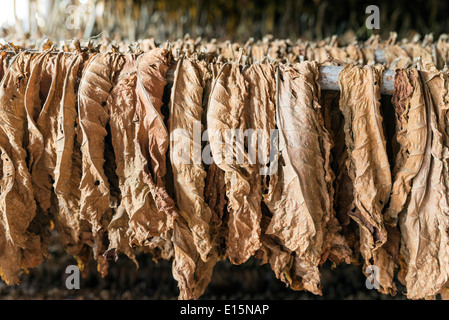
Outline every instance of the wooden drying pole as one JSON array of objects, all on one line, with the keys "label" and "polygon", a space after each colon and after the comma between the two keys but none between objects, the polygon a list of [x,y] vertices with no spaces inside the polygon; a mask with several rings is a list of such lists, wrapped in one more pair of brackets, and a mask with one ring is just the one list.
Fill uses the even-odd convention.
[{"label": "wooden drying pole", "polygon": [[[320,85],[322,90],[330,90],[339,91],[338,78],[339,74],[343,68],[342,66],[320,66],[320,75],[318,81]],[[394,71],[390,70],[385,70],[383,73],[382,85],[380,91],[381,94],[388,95],[393,95],[394,89]]]},{"label": "wooden drying pole", "polygon": [[[343,68],[342,66],[320,66],[320,75],[318,80],[322,90],[328,90],[339,91],[338,78],[339,74]],[[386,95],[393,95],[394,89],[394,71],[390,70],[385,70],[383,73],[382,85],[381,86],[380,93]],[[384,63],[386,62],[384,50],[375,50],[375,59],[376,63]]]}]

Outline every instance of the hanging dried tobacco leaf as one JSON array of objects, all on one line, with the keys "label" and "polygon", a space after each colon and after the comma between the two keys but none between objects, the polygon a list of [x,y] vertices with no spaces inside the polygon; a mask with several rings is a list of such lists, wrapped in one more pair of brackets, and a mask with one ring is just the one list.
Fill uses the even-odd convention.
[{"label": "hanging dried tobacco leaf", "polygon": [[86,249],[85,245],[91,241],[92,235],[87,221],[81,221],[80,216],[80,197],[81,193],[79,188],[82,174],[82,168],[81,153],[79,139],[79,133],[76,90],[77,88],[77,76],[81,72],[83,63],[85,59],[82,55],[76,55],[70,62],[63,79],[63,89],[58,110],[56,133],[56,141],[54,142],[55,154],[54,182],[53,186],[58,205],[58,211],[53,215],[53,219],[56,229],[60,235],[62,243],[67,247],[67,251],[76,257],[79,262],[80,269],[83,270],[87,262],[87,258],[84,252]]},{"label": "hanging dried tobacco leaf", "polygon": [[332,203],[333,190],[332,185],[333,180],[330,165],[330,154],[331,144],[329,135],[324,126],[319,103],[318,68],[316,63],[305,62],[291,67],[281,66],[279,81],[279,100],[277,125],[279,129],[280,143],[279,173],[277,179],[277,185],[271,200],[266,204],[273,214],[266,234],[274,235],[278,238],[285,248],[294,253],[291,274],[295,275],[297,279],[292,278],[291,283],[293,289],[305,289],[316,294],[321,294],[321,284],[319,266],[329,255],[334,242],[342,244],[341,259],[345,260],[350,251],[339,233],[340,227],[334,215]]},{"label": "hanging dried tobacco leaf", "polygon": [[150,200],[145,193],[140,193],[145,190],[139,190],[141,203],[150,203],[142,206],[142,210],[130,214],[129,224],[135,234],[133,242],[140,245],[150,237],[158,236],[172,227],[172,218],[177,215],[174,202],[167,192],[162,179],[166,172],[166,154],[169,143],[169,136],[168,131],[163,121],[163,117],[161,112],[163,91],[166,84],[165,77],[169,68],[171,53],[165,49],[156,49],[137,57],[137,80],[136,89],[137,103],[136,110],[133,120],[136,124],[135,150],[136,154],[135,165],[139,167],[142,173],[141,179],[147,186],[152,197]]},{"label": "hanging dried tobacco leaf", "polygon": [[[223,65],[212,84],[207,116],[207,121],[210,145],[214,161],[225,172],[226,192],[228,199],[229,220],[228,225],[229,232],[226,244],[228,257],[233,264],[241,264],[248,260],[260,246],[259,238],[261,213],[260,208],[261,191],[260,184],[251,185],[250,181],[254,175],[258,175],[258,166],[250,164],[248,160],[248,155],[245,149],[243,135],[248,126],[245,120],[245,103],[247,99],[247,84],[238,64],[231,63]],[[237,142],[232,143],[233,139]]]},{"label": "hanging dried tobacco leaf", "polygon": [[[400,226],[402,239],[401,246],[401,254],[403,258],[405,271],[405,282],[407,289],[407,297],[413,299],[434,298],[440,291],[444,290],[449,277],[448,237],[446,232],[448,224],[447,212],[448,204],[447,194],[448,160],[448,142],[446,130],[447,126],[447,93],[448,79],[447,74],[438,72],[419,72],[423,85],[414,87],[413,95],[418,95],[422,89],[424,101],[426,130],[424,155],[419,170],[412,180],[412,186],[407,206],[404,214],[400,216]],[[421,107],[421,102],[412,105],[410,109]],[[419,151],[418,146],[413,147]],[[413,73],[409,73],[410,78]]]},{"label": "hanging dried tobacco leaf", "polygon": [[177,280],[180,291],[179,299],[197,299],[203,293],[211,278],[214,265],[217,261],[217,251],[211,239],[210,225],[212,214],[211,210],[205,200],[204,194],[206,174],[202,164],[201,139],[203,131],[201,122],[203,115],[203,92],[207,82],[210,78],[210,73],[205,62],[181,57],[177,64],[171,98],[169,126],[170,132],[170,158],[173,171],[175,195],[181,216],[175,221],[172,240],[174,247],[173,277]]},{"label": "hanging dried tobacco leaf", "polygon": [[83,72],[78,92],[79,124],[81,129],[82,139],[81,149],[82,155],[82,176],[80,184],[81,195],[80,202],[80,217],[91,224],[94,241],[94,258],[99,260],[99,269],[105,271],[106,263],[101,256],[107,248],[104,242],[106,228],[110,221],[111,216],[109,182],[104,170],[105,158],[105,138],[107,134],[106,126],[109,118],[107,102],[117,74],[122,68],[124,63],[122,55],[110,51],[93,56],[88,63]]},{"label": "hanging dried tobacco leaf", "polygon": [[393,97],[393,101],[396,113],[396,121],[397,131],[396,138],[401,147],[397,154],[394,171],[394,181],[389,206],[386,212],[386,219],[396,224],[398,215],[404,207],[411,189],[412,180],[416,175],[421,167],[423,161],[427,137],[427,131],[426,110],[423,92],[421,86],[421,81],[417,70],[412,69],[408,70],[396,70],[395,79],[395,91]]},{"label": "hanging dried tobacco leaf", "polygon": [[[35,197],[38,205],[38,211],[37,216],[30,227],[38,233],[44,246],[42,250],[45,252],[50,240],[50,219],[52,220],[64,246],[68,247],[70,253],[74,255],[81,251],[83,245],[87,239],[79,241],[80,232],[79,204],[68,208],[64,192],[61,196],[61,189],[69,193],[78,190],[80,174],[76,169],[72,170],[71,161],[72,149],[61,166],[61,160],[57,157],[64,147],[64,128],[69,134],[74,131],[74,121],[68,127],[60,123],[59,119],[64,118],[64,108],[70,109],[73,120],[76,116],[75,101],[75,82],[79,67],[83,59],[80,55],[65,55],[60,53],[54,57],[45,52],[40,59],[41,63],[36,63],[31,69],[31,73],[26,94],[25,106],[27,111],[29,132],[29,143],[27,147],[30,156],[29,167],[32,178]],[[70,185],[72,173],[78,172],[76,182]],[[59,181],[59,175],[61,171],[66,174],[67,180]],[[67,91],[71,91],[71,98],[66,99]],[[84,232],[90,233],[85,225]]]},{"label": "hanging dried tobacco leaf", "polygon": [[177,280],[180,291],[179,299],[198,299],[204,292],[211,279],[214,266],[218,260],[217,251],[214,249],[210,251],[207,260],[203,261],[195,245],[192,232],[183,216],[179,216],[174,222],[173,234],[172,239],[174,246],[174,257],[172,269],[173,271],[173,277]]},{"label": "hanging dried tobacco leaf", "polygon": [[339,92],[326,91],[322,93],[322,102],[323,118],[325,126],[330,135],[333,142],[331,167],[333,172],[335,172],[334,183],[335,192],[333,201],[337,219],[342,228],[341,233],[344,237],[347,244],[352,252],[350,261],[354,263],[358,263],[360,245],[356,222],[350,218],[351,211],[356,210],[354,203],[353,186],[351,178],[349,177],[346,164],[348,155],[345,143],[344,118],[338,106],[340,96]]},{"label": "hanging dried tobacco leaf", "polygon": [[406,51],[396,44],[397,45],[388,45],[384,47],[384,51],[386,63],[388,68],[392,70],[396,69],[397,68],[404,68],[409,67],[412,63],[413,62],[409,57]]},{"label": "hanging dried tobacco leaf", "polygon": [[204,192],[206,173],[203,167],[201,144],[203,129],[201,122],[203,115],[203,89],[211,76],[204,61],[199,61],[181,58],[178,63],[172,89],[170,113],[170,158],[173,171],[176,201],[181,214],[186,221],[192,233],[195,245],[203,261],[207,261],[207,257],[212,248],[209,226],[212,213],[204,198]]},{"label": "hanging dried tobacco leaf", "polygon": [[109,244],[108,250],[105,254],[107,258],[113,257],[116,261],[120,252],[124,253],[137,264],[134,251],[131,246],[133,239],[133,231],[129,225],[129,218],[138,212],[149,208],[149,203],[145,199],[144,193],[148,194],[148,188],[143,180],[143,168],[135,162],[136,154],[134,140],[136,136],[136,123],[132,121],[135,114],[137,104],[136,87],[137,80],[136,67],[136,57],[131,54],[123,55],[123,66],[116,76],[116,82],[110,93],[107,103],[109,118],[109,127],[113,154],[114,172],[110,174],[115,176],[115,182],[118,194],[115,198],[117,208],[107,228],[108,232]]}]

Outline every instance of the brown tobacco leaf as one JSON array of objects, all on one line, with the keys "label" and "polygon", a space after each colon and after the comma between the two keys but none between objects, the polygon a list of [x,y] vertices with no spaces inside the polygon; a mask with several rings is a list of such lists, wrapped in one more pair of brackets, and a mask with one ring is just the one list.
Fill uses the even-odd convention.
[{"label": "brown tobacco leaf", "polygon": [[269,169],[270,152],[272,147],[271,142],[274,137],[274,131],[276,127],[275,104],[276,89],[275,76],[275,66],[271,64],[255,64],[248,67],[244,70],[243,74],[248,85],[248,95],[247,106],[245,109],[245,115],[247,126],[249,129],[254,131],[254,135],[250,141],[254,150],[257,146],[257,153],[252,154],[254,163],[259,172],[251,177],[251,184],[259,185],[263,182],[262,189],[268,189],[267,176],[270,174]]},{"label": "brown tobacco leaf", "polygon": [[350,218],[351,211],[356,210],[354,203],[353,189],[353,185],[348,173],[346,164],[348,155],[345,143],[344,118],[339,108],[338,104],[340,97],[340,92],[326,91],[322,93],[322,102],[323,118],[325,126],[329,133],[334,144],[331,150],[333,158],[331,162],[332,170],[337,174],[334,178],[334,187],[335,193],[333,202],[337,218],[342,228],[341,233],[344,237],[352,253],[351,259],[353,263],[358,263],[359,251],[360,244],[359,243],[358,228],[356,222]]},{"label": "brown tobacco leaf", "polygon": [[[225,173],[226,188],[229,216],[228,226],[229,232],[226,245],[228,257],[233,264],[241,264],[248,260],[260,246],[259,236],[260,232],[260,222],[261,214],[260,210],[261,192],[260,184],[250,184],[254,176],[259,176],[258,166],[249,164],[248,155],[245,151],[243,141],[238,136],[243,137],[243,133],[248,127],[246,122],[245,105],[248,95],[247,84],[238,64],[231,63],[223,65],[217,75],[212,85],[207,115],[207,121],[210,145],[214,161]],[[237,142],[231,144],[233,134],[237,135]]]},{"label": "brown tobacco leaf", "polygon": [[209,226],[212,213],[204,198],[204,192],[206,173],[203,167],[201,148],[202,126],[201,122],[203,115],[203,90],[211,75],[205,62],[181,58],[178,63],[175,73],[175,78],[172,89],[169,124],[170,134],[170,156],[174,179],[174,186],[177,205],[181,214],[187,223],[192,233],[195,246],[203,261],[207,261],[212,247]]},{"label": "brown tobacco leaf", "polygon": [[256,252],[255,257],[261,260],[261,264],[270,263],[271,268],[274,272],[276,277],[288,285],[292,284],[292,279],[296,276],[290,273],[292,262],[292,252],[285,248],[280,240],[276,236],[267,234],[266,231],[271,221],[272,216],[265,204],[262,204],[261,234],[261,238],[262,247]]},{"label": "brown tobacco leaf", "polygon": [[[224,259],[226,256],[226,240],[228,233],[227,223],[228,219],[227,204],[226,189],[225,172],[218,167],[214,161],[208,166],[204,190],[204,198],[211,210],[210,231],[211,242],[215,244],[220,259]],[[207,83],[203,91],[204,95],[203,102],[205,111],[210,100],[210,96],[213,80]],[[222,66],[222,63],[216,63],[209,65],[209,71],[211,71],[215,78]],[[208,157],[212,157],[210,146],[210,144],[206,144],[204,147],[203,152],[209,151]],[[203,121],[206,122],[207,112],[203,112]]]},{"label": "brown tobacco leaf", "polygon": [[373,65],[375,62],[375,47],[370,47],[372,48],[366,47],[365,47],[361,49],[364,57],[364,61],[369,65]]},{"label": "brown tobacco leaf", "polygon": [[[31,127],[29,131],[32,135],[30,135],[30,142],[28,146],[30,157],[29,165],[32,177],[36,201],[43,213],[47,214],[51,206],[52,188],[52,181],[55,179],[54,172],[56,165],[56,144],[58,132],[58,124],[59,108],[61,101],[64,88],[64,80],[71,57],[61,53],[48,58],[46,65],[43,65],[46,71],[36,67],[32,69],[30,79],[28,83],[27,95],[25,103],[28,113],[28,123]],[[46,74],[51,79],[46,79]]]},{"label": "brown tobacco leaf", "polygon": [[180,290],[180,299],[198,299],[210,281],[213,269],[218,259],[218,251],[216,245],[220,243],[222,217],[225,203],[224,198],[226,192],[223,172],[212,163],[207,174],[208,179],[206,184],[206,172],[202,166],[201,146],[195,143],[201,140],[202,129],[201,122],[204,113],[203,101],[207,101],[209,91],[207,84],[211,76],[205,62],[183,58],[178,62],[172,94],[170,124],[171,157],[174,179],[175,194],[181,215],[175,222],[172,239],[174,246],[175,255],[173,265],[173,274],[178,283]]},{"label": "brown tobacco leaf", "polygon": [[[317,275],[310,272],[310,268],[301,268],[302,259],[298,259],[295,252],[290,250],[284,246],[282,242],[276,235],[268,234],[267,229],[270,224],[272,219],[272,215],[264,203],[262,203],[261,233],[260,240],[262,245],[260,249],[256,251],[255,256],[256,258],[261,260],[261,264],[270,263],[271,268],[274,272],[276,277],[294,290],[302,290],[306,289],[310,291],[310,286],[306,283],[308,283],[314,280],[309,277]],[[278,177],[283,180],[282,172]],[[313,293],[320,294],[319,289]]]},{"label": "brown tobacco leaf", "polygon": [[426,110],[426,121],[427,125],[426,144],[423,160],[418,172],[412,181],[412,188],[406,211],[400,218],[400,223],[402,239],[401,251],[406,269],[405,279],[407,290],[407,297],[413,299],[434,298],[446,285],[449,279],[449,251],[448,245],[449,241],[447,231],[449,222],[447,217],[448,207],[448,192],[447,188],[448,174],[448,147],[447,132],[447,107],[448,77],[446,73],[420,72]]},{"label": "brown tobacco leaf", "polygon": [[[30,75],[25,96],[25,109],[27,113],[27,120],[28,128],[27,135],[28,167],[32,180],[33,190],[37,204],[37,209],[36,216],[30,224],[29,230],[39,235],[41,244],[40,249],[35,245],[32,253],[27,254],[31,259],[32,255],[38,256],[40,254],[36,250],[40,250],[42,254],[46,253],[49,242],[50,234],[50,221],[49,214],[51,193],[51,177],[46,175],[53,172],[54,166],[49,165],[48,168],[44,166],[39,167],[40,161],[43,155],[47,137],[46,133],[51,133],[51,126],[43,130],[37,124],[38,119],[46,117],[49,105],[54,105],[54,101],[59,99],[53,99],[56,81],[56,77],[61,75],[57,72],[59,59],[62,57],[62,54],[52,57],[48,51],[43,53],[38,54],[30,66]],[[47,146],[52,146],[52,144],[47,144]]]},{"label": "brown tobacco leaf", "polygon": [[348,59],[353,63],[362,64],[366,63],[364,55],[361,49],[357,44],[353,44],[351,43],[346,46],[345,50],[348,56]]},{"label": "brown tobacco leaf", "polygon": [[[326,47],[322,46],[324,47],[317,47],[313,49],[313,59],[308,59],[311,60],[316,61],[320,63],[321,63],[327,60],[330,55],[330,54]],[[326,62],[326,65],[332,65],[332,62]]]},{"label": "brown tobacco leaf", "polygon": [[106,172],[111,184],[111,205],[116,209],[107,227],[108,232],[109,246],[104,258],[117,258],[119,253],[123,252],[137,264],[132,244],[142,245],[147,239],[161,235],[167,228],[166,221],[166,214],[158,210],[150,191],[153,185],[148,185],[148,171],[146,158],[141,157],[140,146],[136,143],[138,129],[141,125],[136,112],[143,109],[139,100],[137,89],[138,85],[137,60],[134,55],[129,54],[122,57],[123,65],[116,75],[116,84],[111,90],[106,104],[109,116],[108,121],[109,139],[107,151],[110,169]]},{"label": "brown tobacco leaf", "polygon": [[383,131],[382,118],[380,112],[380,90],[382,75],[382,67],[362,67],[347,65],[341,72],[339,76],[340,94],[340,107],[345,119],[345,140],[349,156],[347,162],[348,171],[353,183],[354,199],[357,210],[351,213],[351,217],[360,225],[361,252],[367,265],[376,265],[379,269],[380,273],[378,277],[381,292],[394,294],[396,289],[393,282],[394,262],[390,254],[382,246],[387,242],[387,231],[384,224],[383,209],[388,202],[391,189],[391,173],[386,148],[386,143]]},{"label": "brown tobacco leaf", "polygon": [[153,237],[145,241],[142,247],[138,248],[143,252],[151,253],[153,261],[157,261],[160,259],[168,260],[172,260],[175,254],[174,251],[174,245],[171,240],[173,237],[173,228],[164,232],[161,236]]},{"label": "brown tobacco leaf", "polygon": [[403,70],[396,70],[395,79],[395,89],[393,97],[393,102],[396,113],[396,121],[397,131],[396,138],[401,147],[396,157],[394,173],[394,181],[389,206],[385,214],[387,221],[391,221],[395,225],[397,222],[397,217],[404,207],[411,189],[412,180],[416,175],[421,167],[423,160],[427,137],[426,109],[423,92],[421,86],[421,81],[417,69]]},{"label": "brown tobacco leaf", "polygon": [[[344,48],[342,48],[335,46],[327,46],[327,49],[329,53],[329,55],[335,59],[346,62],[349,62],[350,58],[349,60],[348,54]],[[356,62],[358,61],[353,61]]]},{"label": "brown tobacco leaf", "polygon": [[11,58],[11,54],[3,51],[3,52],[0,53],[0,81],[2,80],[6,73],[8,69],[9,65],[9,61]]},{"label": "brown tobacco leaf", "polygon": [[[25,95],[25,109],[27,113],[28,136],[27,139],[28,143],[27,147],[29,155],[28,165],[32,176],[37,163],[38,163],[43,152],[44,139],[36,124],[36,120],[39,116],[42,108],[41,97],[44,96],[44,99],[47,99],[47,93],[51,95],[54,93],[48,91],[53,83],[53,91],[55,82],[50,74],[50,81],[44,77],[45,70],[50,56],[49,52],[46,53],[38,54],[34,62],[31,63],[30,69],[30,74]],[[38,185],[33,187],[35,191],[39,192],[41,191]],[[50,206],[48,198],[48,200],[44,211],[47,211]],[[32,181],[34,186],[38,181],[33,176]],[[44,94],[40,94],[42,90]],[[39,195],[35,196],[39,199]],[[52,73],[56,76],[55,72]],[[41,89],[41,83],[43,88]],[[48,192],[42,191],[44,193]]]},{"label": "brown tobacco leaf", "polygon": [[437,65],[438,69],[440,69],[444,68],[444,66],[449,60],[449,46],[447,42],[449,37],[445,36],[439,38],[435,46],[435,48],[437,59]]},{"label": "brown tobacco leaf", "polygon": [[409,57],[416,58],[420,57],[423,61],[429,62],[431,63],[435,63],[431,51],[429,47],[423,47],[421,44],[417,43],[407,43],[409,44],[405,44],[405,48],[404,49],[407,53]]},{"label": "brown tobacco leaf", "polygon": [[[72,169],[72,150],[62,164],[60,157],[58,162],[58,156],[64,147],[64,128],[70,137],[70,132],[74,132],[74,127],[76,114],[75,103],[75,82],[79,67],[83,59],[80,55],[65,55],[61,53],[56,56],[49,57],[41,79],[38,78],[42,70],[33,68],[28,85],[26,104],[29,115],[28,124],[33,127],[34,137],[30,135],[30,143],[28,147],[30,156],[30,172],[32,176],[36,200],[39,206],[39,210],[45,215],[50,214],[59,233],[64,246],[77,244],[80,233],[79,210],[79,203],[74,207],[68,207],[64,195],[58,199],[57,195],[61,195],[61,189],[70,194],[72,186],[77,191],[79,184],[79,176],[75,184],[70,185],[72,172],[78,172]],[[73,121],[69,127],[58,121],[68,116],[63,109],[70,109]],[[62,171],[65,175],[63,184],[58,174]],[[38,94],[45,99],[40,99]],[[38,73],[37,77],[33,76]]]},{"label": "brown tobacco leaf", "polygon": [[163,94],[166,83],[165,79],[171,58],[170,52],[165,49],[155,49],[140,56],[137,60],[137,81],[136,88],[137,104],[134,119],[137,125],[135,142],[136,156],[135,160],[137,165],[143,171],[142,179],[147,185],[152,198],[152,209],[131,214],[129,223],[135,234],[134,242],[140,244],[151,236],[157,236],[172,227],[172,218],[177,215],[174,202],[167,192],[162,179],[166,173],[166,154],[169,143],[169,136],[168,131],[164,123],[161,111]]},{"label": "brown tobacco leaf", "polygon": [[198,299],[204,292],[211,279],[213,269],[218,259],[217,250],[211,250],[207,260],[203,261],[195,245],[193,234],[187,223],[180,215],[174,222],[173,234],[172,239],[174,246],[175,252],[172,269],[173,269],[173,277],[177,280],[180,291],[179,299],[185,300],[190,299]]},{"label": "brown tobacco leaf", "polygon": [[256,60],[254,61],[262,61],[266,55],[266,48],[262,45],[257,44],[253,44],[252,46],[251,44],[251,49],[250,53],[252,58]]},{"label": "brown tobacco leaf", "polygon": [[319,103],[318,68],[316,63],[307,62],[288,67],[280,66],[278,119],[277,124],[280,134],[280,145],[279,172],[277,178],[277,185],[270,201],[265,201],[273,216],[267,230],[267,234],[276,236],[287,250],[293,253],[291,271],[297,279],[291,278],[291,286],[295,289],[305,289],[316,294],[321,294],[320,273],[318,267],[329,255],[333,244],[339,243],[347,252],[335,253],[336,257],[340,255],[342,260],[346,260],[346,256],[350,251],[339,233],[340,227],[334,215],[332,203],[333,190],[332,186],[333,178],[330,166],[330,152],[331,146],[330,137],[324,126]]},{"label": "brown tobacco leaf", "polygon": [[[245,116],[248,129],[253,130],[253,136],[248,138],[250,144],[249,147],[254,165],[251,169],[251,175],[247,178],[253,190],[251,197],[255,200],[251,200],[258,203],[262,202],[264,193],[270,193],[269,179],[276,171],[277,167],[269,163],[272,150],[272,142],[276,143],[274,131],[276,127],[275,102],[276,92],[275,65],[271,64],[255,64],[245,68],[244,73],[243,72],[247,85],[248,96],[245,111]],[[257,222],[259,223],[258,230],[262,217],[262,211],[258,208]]]},{"label": "brown tobacco leaf", "polygon": [[[248,84],[248,111],[246,115],[248,127],[258,130],[262,134],[257,137],[257,141],[253,143],[258,146],[257,161],[259,172],[252,176],[250,181],[251,185],[263,189],[263,201],[271,204],[278,188],[277,181],[283,181],[283,177],[277,175],[277,164],[278,160],[277,149],[277,139],[274,131],[276,127],[276,116],[275,105],[276,91],[275,66],[267,64],[257,64],[249,67],[245,70],[244,74]],[[296,290],[304,289],[301,282],[303,273],[295,269],[297,262],[294,258],[294,254],[284,246],[281,240],[275,234],[267,234],[267,230],[272,220],[272,215],[264,204],[262,204],[261,229],[260,242],[261,240],[261,248],[255,253],[256,257],[262,260],[262,264],[268,262],[275,273],[276,277]],[[270,159],[269,168],[266,161]],[[264,162],[260,163],[263,158]]]},{"label": "brown tobacco leaf", "polygon": [[384,51],[385,56],[386,64],[388,68],[394,70],[392,69],[400,68],[398,69],[409,67],[412,63],[413,62],[408,55],[406,51],[399,46],[400,45],[394,44],[396,45],[389,45],[385,46]]},{"label": "brown tobacco leaf", "polygon": [[103,242],[104,234],[111,213],[110,200],[109,182],[104,170],[105,158],[105,138],[107,134],[106,126],[109,118],[107,103],[111,90],[115,83],[115,76],[121,69],[124,63],[122,55],[110,52],[106,52],[94,56],[89,61],[83,72],[78,92],[79,121],[82,137],[81,151],[82,155],[82,176],[80,184],[81,195],[80,217],[91,224],[94,237],[94,256],[97,260],[106,249]]},{"label": "brown tobacco leaf", "polygon": [[119,253],[125,253],[136,265],[138,268],[138,263],[135,257],[134,249],[130,246],[130,241],[133,237],[133,232],[129,225],[129,217],[123,205],[122,205],[117,208],[117,210],[113,216],[111,221],[108,226],[108,231],[109,245],[108,250],[104,253],[105,259],[111,259],[113,258],[116,262]]},{"label": "brown tobacco leaf", "polygon": [[81,55],[76,55],[70,62],[63,79],[63,89],[58,110],[58,118],[56,130],[56,141],[54,142],[55,154],[54,182],[53,187],[57,199],[58,209],[57,213],[53,215],[53,220],[64,245],[68,247],[68,252],[76,256],[80,253],[84,244],[90,237],[90,229],[85,221],[80,221],[80,191],[79,187],[82,174],[81,169],[82,163],[81,158],[80,145],[77,140],[79,136],[79,129],[75,129],[78,121],[78,117],[76,105],[76,86],[77,76],[81,70],[84,59]]},{"label": "brown tobacco leaf", "polygon": [[[36,208],[30,175],[26,161],[26,142],[28,137],[27,122],[27,115],[24,104],[25,94],[30,73],[31,63],[36,56],[25,52],[15,57],[10,67],[3,78],[0,90],[0,149],[1,153],[0,160],[0,191],[0,275],[7,284],[18,284],[18,275],[22,267],[27,267],[36,265],[42,261],[39,236],[29,233],[28,228],[36,214]],[[27,254],[22,254],[22,250],[35,253],[33,258]]]},{"label": "brown tobacco leaf", "polygon": [[134,140],[136,136],[136,124],[132,120],[134,116],[137,104],[136,87],[137,80],[136,67],[136,58],[132,54],[123,55],[123,65],[116,77],[116,83],[110,94],[107,103],[109,118],[108,127],[110,131],[110,139],[112,170],[108,175],[113,182],[115,191],[114,201],[117,208],[107,228],[109,241],[109,247],[106,256],[117,258],[120,252],[124,253],[137,264],[134,251],[131,246],[133,238],[133,231],[129,225],[129,217],[151,208],[148,197],[148,187],[143,180],[143,168],[135,161],[136,155]]},{"label": "brown tobacco leaf", "polygon": [[[64,216],[64,207],[58,203],[56,195],[53,191],[57,161],[57,142],[60,129],[58,121],[60,114],[60,108],[66,84],[65,79],[75,61],[78,66],[80,62],[79,56],[65,55],[61,53],[55,56],[45,53],[38,56],[36,63],[32,66],[26,94],[25,107],[27,111],[29,132],[29,142],[27,147],[29,156],[29,168],[32,179],[35,197],[38,205],[38,212],[30,227],[36,233],[40,235],[42,244],[42,251],[46,251],[50,236],[50,219],[53,219],[56,228],[59,232],[63,245],[67,246],[70,242],[73,245],[78,242],[79,231],[79,224],[78,209]],[[74,80],[71,89],[74,96]],[[75,100],[71,106],[75,109]],[[78,69],[76,66],[75,75]],[[60,209],[62,214],[58,214]]]}]

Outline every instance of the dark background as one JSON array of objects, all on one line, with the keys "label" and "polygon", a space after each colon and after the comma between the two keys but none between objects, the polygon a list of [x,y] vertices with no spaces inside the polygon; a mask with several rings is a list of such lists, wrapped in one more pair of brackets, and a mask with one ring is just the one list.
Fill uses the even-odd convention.
[{"label": "dark background", "polygon": [[[365,21],[368,16],[365,12],[366,6],[374,4],[380,8],[380,30],[374,31],[386,39],[391,31],[397,31],[400,38],[411,38],[417,33],[422,35],[432,32],[436,38],[442,33],[449,32],[449,23],[447,16],[449,5],[448,1],[430,0],[397,0],[393,1],[325,0],[201,0],[197,1],[185,0],[63,0],[27,0],[31,3],[45,3],[45,6],[29,6],[29,27],[10,28],[9,33],[15,36],[37,38],[46,36],[56,40],[65,40],[76,37],[85,39],[100,34],[116,40],[126,39],[132,41],[143,38],[154,37],[160,42],[180,38],[188,33],[193,37],[213,38],[245,41],[251,37],[259,39],[270,33],[277,38],[289,38],[293,40],[300,38],[316,41],[335,34],[342,36],[343,41],[352,41],[355,35],[360,40],[366,39],[374,32],[365,28]],[[72,5],[78,7],[81,20],[78,29],[66,28],[65,24],[70,14],[67,8]],[[40,19],[32,19],[37,15]],[[4,35],[8,34],[6,29]]]},{"label": "dark background", "polygon": [[[155,264],[149,255],[139,255],[138,260],[140,267],[137,271],[134,263],[122,256],[117,262],[110,265],[109,274],[104,279],[99,276],[94,260],[90,263],[86,277],[81,279],[80,290],[68,290],[65,286],[65,269],[68,265],[77,264],[75,260],[68,255],[63,253],[63,249],[55,243],[50,249],[51,258],[38,267],[23,275],[19,286],[8,286],[0,280],[0,299],[177,299],[178,293],[177,282],[173,279],[171,271],[171,262],[162,260]],[[221,261],[216,265],[212,279],[205,293],[200,299],[231,299],[282,300],[299,299],[303,300],[320,299],[379,299],[383,300],[398,299],[407,299],[402,293],[405,289],[399,285],[398,294],[394,297],[380,294],[374,290],[367,289],[365,285],[366,278],[362,273],[362,265],[341,265],[332,270],[330,264],[326,263],[321,270],[322,274],[323,296],[316,296],[310,293],[294,291],[288,288],[280,281],[276,279],[268,264],[261,266],[258,260],[252,258],[244,264],[237,266],[232,265],[227,261]]]}]

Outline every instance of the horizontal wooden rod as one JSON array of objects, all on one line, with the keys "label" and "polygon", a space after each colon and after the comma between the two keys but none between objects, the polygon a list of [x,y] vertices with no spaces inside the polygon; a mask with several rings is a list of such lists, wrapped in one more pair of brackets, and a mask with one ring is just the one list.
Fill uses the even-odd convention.
[{"label": "horizontal wooden rod", "polygon": [[[340,73],[343,68],[342,66],[322,66],[319,68],[320,74],[318,81],[322,90],[340,91],[338,83],[338,77]],[[383,73],[383,77],[381,86],[380,93],[384,95],[392,95],[394,91],[394,71],[390,70],[385,70]],[[173,83],[175,66],[173,66],[167,71],[166,79],[168,83]]]},{"label": "horizontal wooden rod", "polygon": [[[340,89],[338,83],[338,77],[340,73],[343,68],[342,66],[321,66],[320,69],[320,75],[318,81],[321,87],[321,90],[330,90],[339,91]],[[381,83],[380,93],[386,95],[393,95],[394,89],[394,71],[390,70],[385,70],[383,73],[382,85]]]}]

